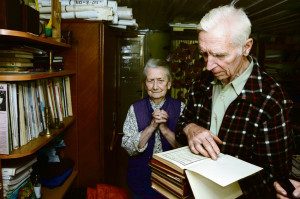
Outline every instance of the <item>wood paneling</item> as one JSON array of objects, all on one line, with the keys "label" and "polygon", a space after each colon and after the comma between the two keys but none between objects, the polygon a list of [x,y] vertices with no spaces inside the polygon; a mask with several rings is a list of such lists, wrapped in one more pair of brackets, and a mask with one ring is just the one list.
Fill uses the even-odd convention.
[{"label": "wood paneling", "polygon": [[71,64],[76,67],[77,75],[75,80],[77,97],[75,101],[77,126],[72,131],[72,136],[67,136],[66,141],[67,145],[70,145],[66,154],[69,156],[76,156],[76,164],[78,168],[77,186],[84,187],[89,186],[93,186],[104,178],[103,157],[102,119],[102,109],[103,99],[102,101],[103,84],[102,53],[103,27],[104,25],[100,22],[72,21],[64,21],[62,24],[62,29],[72,31],[72,50],[64,55],[67,63],[66,69]]}]

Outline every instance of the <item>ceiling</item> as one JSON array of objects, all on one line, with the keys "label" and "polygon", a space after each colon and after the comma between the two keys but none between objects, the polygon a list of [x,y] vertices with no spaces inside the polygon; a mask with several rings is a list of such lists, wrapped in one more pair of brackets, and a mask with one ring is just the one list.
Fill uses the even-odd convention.
[{"label": "ceiling", "polygon": [[[169,30],[169,23],[198,23],[205,13],[211,9],[221,5],[225,5],[230,3],[230,0],[118,0],[118,6],[127,6],[133,9],[133,15],[139,25],[139,29],[162,30]],[[300,0],[240,0],[235,3],[236,7],[243,7],[250,19],[253,27],[252,29],[254,33],[266,33],[289,34],[300,34]]]}]

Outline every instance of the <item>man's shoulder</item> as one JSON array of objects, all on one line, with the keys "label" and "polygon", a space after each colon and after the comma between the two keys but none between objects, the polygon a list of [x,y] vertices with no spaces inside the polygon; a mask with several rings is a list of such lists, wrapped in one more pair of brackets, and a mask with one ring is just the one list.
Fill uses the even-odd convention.
[{"label": "man's shoulder", "polygon": [[274,103],[276,101],[275,105],[276,104],[281,104],[277,102],[282,102],[285,100],[290,101],[286,91],[285,90],[277,81],[275,78],[274,78],[259,66],[258,65],[254,65],[253,70],[244,88],[244,98],[256,103],[260,105],[268,101],[270,105]]},{"label": "man's shoulder", "polygon": [[[253,69],[251,76],[252,81],[256,81],[255,82],[261,87],[262,91],[277,90],[282,90],[282,87],[278,81],[271,75],[262,68],[259,66],[255,66]],[[253,82],[251,83],[254,84]]]}]

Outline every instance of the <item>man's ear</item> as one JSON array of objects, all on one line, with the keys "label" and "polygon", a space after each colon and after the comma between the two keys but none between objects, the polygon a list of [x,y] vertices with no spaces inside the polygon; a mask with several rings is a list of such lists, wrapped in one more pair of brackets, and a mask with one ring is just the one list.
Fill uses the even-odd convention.
[{"label": "man's ear", "polygon": [[168,90],[171,88],[171,84],[173,84],[169,81],[167,86]]},{"label": "man's ear", "polygon": [[243,55],[246,56],[248,56],[252,47],[253,43],[253,39],[251,38],[247,39],[247,40],[244,46],[244,51]]}]

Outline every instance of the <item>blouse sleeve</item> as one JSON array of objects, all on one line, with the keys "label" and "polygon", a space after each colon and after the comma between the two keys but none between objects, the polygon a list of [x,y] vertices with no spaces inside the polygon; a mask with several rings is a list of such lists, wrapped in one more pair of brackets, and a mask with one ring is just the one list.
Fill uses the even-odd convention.
[{"label": "blouse sleeve", "polygon": [[123,131],[124,135],[123,134],[121,146],[127,151],[130,156],[136,155],[144,151],[147,147],[147,143],[143,148],[139,149],[138,146],[140,138],[141,132],[138,131],[138,127],[136,117],[135,115],[133,106],[131,105],[128,111],[123,127]]}]

